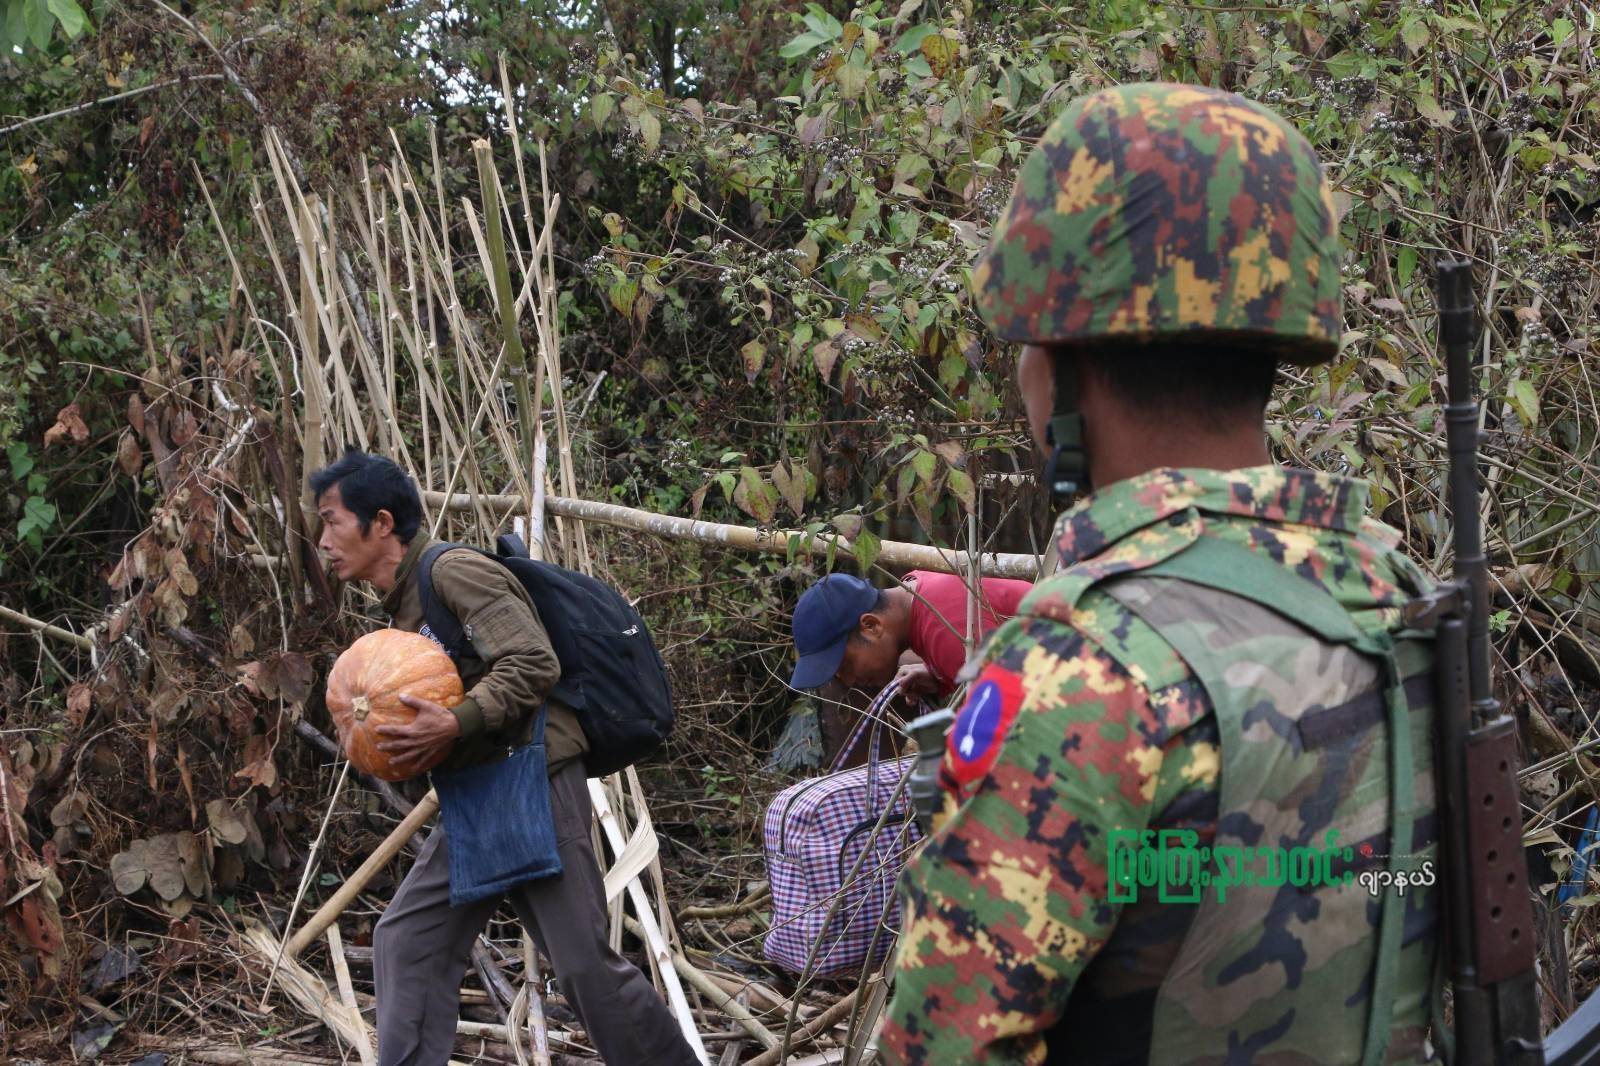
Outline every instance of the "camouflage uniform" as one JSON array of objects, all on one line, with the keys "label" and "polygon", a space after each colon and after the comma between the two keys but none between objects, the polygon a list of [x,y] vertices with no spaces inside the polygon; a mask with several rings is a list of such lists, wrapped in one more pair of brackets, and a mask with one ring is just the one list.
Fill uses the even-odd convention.
[{"label": "camouflage uniform", "polygon": [[[1115,484],[1066,513],[1058,546],[1061,567],[986,644],[973,692],[992,679],[1005,695],[986,744],[962,757],[963,718],[952,729],[946,769],[952,812],[905,875],[906,906],[895,995],[879,1043],[890,1063],[1044,1062],[1047,1048],[1063,1062],[1155,1061],[1155,1001],[1200,909],[1146,898],[1126,907],[1109,901],[1108,835],[1111,830],[1193,829],[1201,845],[1217,842],[1220,729],[1195,675],[1138,614],[1109,592],[1110,581],[1171,557],[1204,534],[1260,552],[1328,591],[1366,628],[1390,629],[1422,578],[1396,549],[1394,531],[1365,518],[1365,483],[1311,472],[1264,467],[1237,471],[1161,470]],[[1330,1062],[1340,1029],[1360,1031],[1369,958],[1344,930],[1336,951],[1317,950],[1318,894],[1287,887],[1229,893],[1229,916],[1256,928],[1253,957],[1208,991],[1264,1000],[1274,1024],[1298,1010],[1302,1024],[1251,1029],[1224,1023],[1224,1038],[1262,1061]],[[1322,843],[1327,828],[1341,829],[1340,842],[1372,851],[1353,868],[1382,862],[1388,843],[1381,811],[1353,812],[1335,822],[1320,793],[1365,789],[1382,769],[1384,746],[1373,705],[1314,656],[1286,679],[1277,706],[1263,709],[1251,740],[1267,745],[1333,737],[1316,748],[1330,759],[1282,819],[1258,812],[1255,822],[1277,829],[1284,846]],[[1421,1044],[1436,917],[1435,896],[1424,889],[1407,895],[1408,957],[1390,1055],[1414,1056]],[[1412,852],[1423,861],[1435,844],[1430,777],[1419,776]],[[1337,964],[1344,994],[1303,1003],[1291,993],[1313,982],[1306,968]],[[1426,752],[1426,691],[1419,692],[1415,751]],[[1323,891],[1366,895],[1354,884]]]},{"label": "camouflage uniform", "polygon": [[[1064,514],[1056,529],[1057,566],[969,664],[972,686],[947,740],[945,817],[903,875],[904,915],[896,984],[877,1043],[889,1063],[1351,1062],[1387,1041],[1387,1061],[1428,1061],[1426,1036],[1437,951],[1438,893],[1414,889],[1390,906],[1347,876],[1432,859],[1436,844],[1431,765],[1431,645],[1404,639],[1383,665],[1243,596],[1162,573],[1207,547],[1304,583],[1305,598],[1374,642],[1402,636],[1400,607],[1427,584],[1390,529],[1366,517],[1367,485],[1356,479],[1267,466],[1240,470],[1160,469],[1101,488]],[[1310,364],[1332,358],[1339,338],[1337,252],[1330,198],[1309,145],[1271,112],[1234,96],[1196,87],[1133,85],[1070,103],[1027,162],[974,283],[978,306],[1002,338],[1027,341],[1231,334],[1271,343],[1279,358]],[[1269,877],[1191,902],[1163,902],[1148,888],[1126,903],[1109,870],[1114,833],[1191,831],[1193,846],[1338,848],[1333,884],[1299,886]],[[1388,967],[1376,965],[1379,939],[1396,945]]]}]

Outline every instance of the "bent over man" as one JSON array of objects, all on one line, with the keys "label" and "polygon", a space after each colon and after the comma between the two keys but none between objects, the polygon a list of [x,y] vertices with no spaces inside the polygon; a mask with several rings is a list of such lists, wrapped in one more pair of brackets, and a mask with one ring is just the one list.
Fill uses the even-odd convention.
[{"label": "bent over man", "polygon": [[[588,744],[573,711],[545,697],[560,677],[560,664],[534,606],[521,584],[497,562],[468,549],[439,554],[432,572],[433,592],[459,621],[470,644],[457,661],[468,698],[453,708],[402,696],[418,712],[412,725],[379,728],[389,739],[379,744],[401,769],[422,765],[443,746],[451,752],[435,771],[485,779],[494,763],[513,758],[542,736],[548,771],[548,798],[561,871],[460,906],[451,906],[451,850],[473,842],[448,840],[442,822],[432,832],[373,933],[379,1051],[382,1066],[435,1066],[446,1062],[454,1043],[461,980],[468,968],[471,945],[505,898],[551,962],[557,980],[597,1050],[611,1066],[698,1063],[668,1009],[641,972],[609,947],[602,878],[591,843],[591,808],[582,760]],[[389,459],[352,451],[310,478],[323,526],[319,544],[340,579],[365,581],[380,593],[394,628],[426,633],[417,564],[426,548],[439,543],[419,533],[422,501],[412,480]],[[485,796],[482,819],[530,817],[530,796]]]},{"label": "bent over man", "polygon": [[990,638],[946,745],[946,817],[904,874],[905,912],[897,981],[879,1043],[890,1063],[1425,1062],[1439,902],[1431,887],[1377,897],[1351,879],[1368,867],[1418,870],[1434,856],[1431,644],[1402,629],[1401,606],[1425,585],[1393,531],[1368,517],[1365,482],[1271,463],[1263,413],[1279,362],[1312,367],[1337,355],[1340,329],[1340,255],[1331,193],[1311,146],[1275,113],[1235,95],[1194,86],[1143,84],[1115,88],[1070,102],[1028,159],[972,283],[978,309],[1001,339],[1025,343],[1017,375],[1035,440],[1052,453],[1050,480],[1064,490],[1092,488],[1056,524],[1057,569]]},{"label": "bent over man", "polygon": [[[969,590],[964,577],[928,571],[912,571],[896,586],[880,590],[859,577],[838,573],[826,575],[801,594],[793,614],[792,629],[799,657],[789,685],[797,689],[817,689],[831,680],[875,693],[898,676],[902,692],[911,697],[949,697],[968,652],[964,637],[968,619]],[[1017,605],[1033,586],[1027,581],[985,577],[981,582],[976,617],[979,640],[1015,612]],[[907,651],[917,656],[920,662],[900,665]]]}]

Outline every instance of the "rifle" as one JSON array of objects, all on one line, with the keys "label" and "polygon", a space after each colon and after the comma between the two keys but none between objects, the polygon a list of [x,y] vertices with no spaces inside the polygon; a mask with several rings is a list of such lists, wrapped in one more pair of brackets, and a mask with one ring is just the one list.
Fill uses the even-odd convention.
[{"label": "rifle", "polygon": [[926,713],[909,722],[908,729],[917,746],[917,756],[911,772],[909,787],[916,817],[924,835],[931,835],[933,826],[933,819],[943,803],[939,774],[944,752],[946,734],[954,720],[954,711],[947,708]]},{"label": "rifle", "polygon": [[[1438,265],[1437,291],[1441,340],[1447,376],[1446,428],[1450,457],[1450,497],[1454,531],[1455,571],[1453,578],[1405,608],[1410,624],[1436,629],[1438,769],[1447,940],[1454,997],[1454,1062],[1468,1066],[1538,1066],[1545,1061],[1535,980],[1535,936],[1522,834],[1514,719],[1503,713],[1491,690],[1487,574],[1478,501],[1478,407],[1472,391],[1472,350],[1476,328],[1469,261],[1444,261]],[[1564,1065],[1590,1060],[1559,1058]]]}]

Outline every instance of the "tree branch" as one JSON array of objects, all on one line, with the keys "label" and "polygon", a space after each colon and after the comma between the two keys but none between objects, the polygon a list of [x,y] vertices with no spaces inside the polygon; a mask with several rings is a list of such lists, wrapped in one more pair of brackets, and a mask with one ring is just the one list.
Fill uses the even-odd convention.
[{"label": "tree branch", "polygon": [[218,74],[201,74],[175,78],[132,89],[34,117],[0,128],[0,136],[46,121],[84,111],[106,104],[134,97],[163,88],[200,81],[220,80],[225,76]]}]

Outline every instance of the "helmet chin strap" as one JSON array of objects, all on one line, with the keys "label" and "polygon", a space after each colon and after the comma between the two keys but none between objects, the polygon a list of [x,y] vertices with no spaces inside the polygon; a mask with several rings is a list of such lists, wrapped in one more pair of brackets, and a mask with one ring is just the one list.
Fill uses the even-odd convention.
[{"label": "helmet chin strap", "polygon": [[1046,440],[1053,447],[1044,470],[1044,481],[1055,498],[1062,499],[1090,491],[1091,487],[1082,413],[1078,411],[1077,369],[1067,357],[1058,355],[1054,359],[1054,410],[1046,431]]}]

